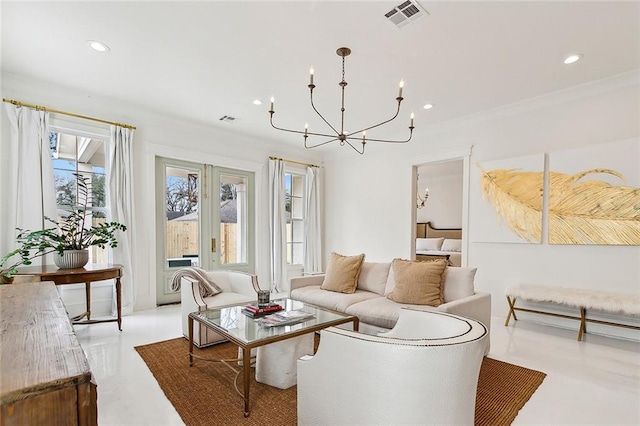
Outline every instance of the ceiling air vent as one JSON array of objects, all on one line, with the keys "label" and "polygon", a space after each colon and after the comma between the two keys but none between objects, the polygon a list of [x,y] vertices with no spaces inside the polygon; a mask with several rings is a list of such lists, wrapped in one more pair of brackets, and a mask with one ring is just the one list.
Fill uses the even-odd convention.
[{"label": "ceiling air vent", "polygon": [[408,0],[393,9],[385,14],[386,18],[399,28],[401,28],[414,21],[424,16],[428,15],[428,12],[419,5],[416,1]]},{"label": "ceiling air vent", "polygon": [[237,119],[236,118],[231,116],[224,115],[218,120],[225,122],[232,122]]}]

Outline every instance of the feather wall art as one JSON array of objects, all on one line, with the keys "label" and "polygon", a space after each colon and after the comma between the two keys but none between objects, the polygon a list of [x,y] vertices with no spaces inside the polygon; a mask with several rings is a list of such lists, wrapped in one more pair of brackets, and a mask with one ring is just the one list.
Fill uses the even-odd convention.
[{"label": "feather wall art", "polygon": [[635,138],[553,152],[549,153],[548,216],[548,244],[608,245],[640,246],[640,139]]},{"label": "feather wall art", "polygon": [[606,169],[591,169],[572,175],[555,172],[550,172],[549,211],[549,244],[590,244],[613,245],[640,245],[640,188],[622,185],[616,186],[601,180],[580,181],[589,175],[604,174],[617,177],[624,183],[624,176],[614,170]]},{"label": "feather wall art", "polygon": [[481,171],[481,185],[483,197],[490,203],[501,221],[507,224],[512,232],[525,241],[533,243],[540,243],[542,234],[542,217],[544,178],[544,172],[523,171],[518,169],[497,169],[486,171],[479,165],[477,166]]}]

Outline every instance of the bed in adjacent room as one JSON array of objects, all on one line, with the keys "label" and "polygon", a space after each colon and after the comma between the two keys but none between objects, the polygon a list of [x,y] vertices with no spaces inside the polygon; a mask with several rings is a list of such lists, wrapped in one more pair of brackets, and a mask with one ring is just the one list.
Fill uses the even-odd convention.
[{"label": "bed in adjacent room", "polygon": [[462,229],[441,229],[435,228],[428,222],[417,224],[416,243],[416,260],[430,260],[438,258],[447,258],[452,266],[461,266],[462,238]]}]

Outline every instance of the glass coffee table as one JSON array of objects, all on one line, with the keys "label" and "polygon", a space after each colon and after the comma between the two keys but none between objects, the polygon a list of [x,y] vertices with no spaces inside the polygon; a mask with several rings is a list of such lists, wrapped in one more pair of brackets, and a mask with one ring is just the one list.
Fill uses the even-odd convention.
[{"label": "glass coffee table", "polygon": [[[354,331],[358,331],[359,321],[357,317],[319,307],[306,303],[289,299],[277,299],[273,301],[279,303],[287,311],[300,311],[313,315],[292,324],[267,327],[259,324],[260,319],[252,319],[241,312],[246,303],[203,311],[190,313],[188,317],[189,343],[189,365],[192,366],[194,358],[223,362],[239,374],[243,373],[243,392],[238,391],[244,401],[244,416],[249,417],[250,409],[251,349],[295,338],[329,327],[352,322]],[[193,354],[193,328],[194,321],[218,333],[238,346],[242,355],[239,359],[227,360],[217,360],[199,357]],[[231,362],[242,361],[241,370],[235,369]]]}]

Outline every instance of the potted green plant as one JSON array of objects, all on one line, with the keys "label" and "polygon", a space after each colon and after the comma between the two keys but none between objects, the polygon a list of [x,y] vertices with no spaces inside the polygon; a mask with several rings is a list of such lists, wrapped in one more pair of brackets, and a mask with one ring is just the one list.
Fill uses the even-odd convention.
[{"label": "potted green plant", "polygon": [[[23,244],[21,247],[6,254],[0,261],[0,284],[8,284],[13,282],[13,275],[18,272],[17,267],[29,265],[32,263],[31,259],[45,254],[38,251],[33,252],[32,250],[26,249]],[[5,266],[13,256],[20,256],[14,262],[7,266]]]},{"label": "potted green plant", "polygon": [[[18,229],[20,232],[17,237],[19,247],[6,254],[0,261],[0,284],[5,284],[13,282],[13,275],[18,272],[17,268],[21,266],[26,266],[31,265],[34,258],[54,252],[56,248],[51,246],[48,242],[42,239],[42,231],[29,232]],[[11,258],[13,263],[8,264]]]},{"label": "potted green plant", "polygon": [[[54,252],[54,263],[61,268],[81,268],[88,262],[88,248],[94,245],[104,249],[107,245],[114,248],[119,244],[116,237],[117,231],[126,231],[126,226],[117,222],[108,222],[91,225],[87,212],[91,195],[87,183],[87,178],[79,174],[74,174],[77,180],[78,190],[78,197],[81,201],[68,216],[57,221],[47,217],[44,218],[52,223],[53,227],[41,230],[31,231],[18,228],[19,233],[17,237],[19,247],[5,256],[0,265],[0,274],[8,279],[15,273],[18,266],[31,264],[33,258]],[[10,266],[5,268],[3,264],[16,255],[20,255],[20,259]]]}]

